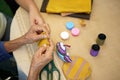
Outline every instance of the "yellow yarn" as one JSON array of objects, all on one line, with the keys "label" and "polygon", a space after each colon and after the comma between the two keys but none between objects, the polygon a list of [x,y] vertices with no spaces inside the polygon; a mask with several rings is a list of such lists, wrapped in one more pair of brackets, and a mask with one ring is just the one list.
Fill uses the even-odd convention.
[{"label": "yellow yarn", "polygon": [[42,46],[45,45],[49,46],[49,42],[48,39],[44,39],[40,40],[40,42],[38,44],[38,46]]},{"label": "yellow yarn", "polygon": [[[43,39],[39,41],[38,46],[40,47],[46,45],[44,46],[49,46],[50,44],[47,38],[45,39]],[[45,34],[45,32],[41,33],[44,34]]]},{"label": "yellow yarn", "polygon": [[49,13],[62,13],[67,12],[80,13],[84,13],[82,12],[86,13],[90,13],[91,11],[91,0],[49,0],[49,2],[47,6],[46,11]]},{"label": "yellow yarn", "polygon": [[85,80],[90,76],[91,72],[90,64],[82,58],[80,57],[73,57],[72,55],[71,60],[72,58],[72,63],[64,63],[62,69],[64,73],[64,75],[65,75],[67,80]]}]

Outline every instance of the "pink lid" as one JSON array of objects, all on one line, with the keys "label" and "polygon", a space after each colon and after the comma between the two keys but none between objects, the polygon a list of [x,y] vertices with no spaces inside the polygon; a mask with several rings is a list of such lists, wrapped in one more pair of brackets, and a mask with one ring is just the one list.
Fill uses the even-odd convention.
[{"label": "pink lid", "polygon": [[78,36],[80,32],[81,31],[77,28],[73,28],[71,31],[72,35],[74,36]]}]

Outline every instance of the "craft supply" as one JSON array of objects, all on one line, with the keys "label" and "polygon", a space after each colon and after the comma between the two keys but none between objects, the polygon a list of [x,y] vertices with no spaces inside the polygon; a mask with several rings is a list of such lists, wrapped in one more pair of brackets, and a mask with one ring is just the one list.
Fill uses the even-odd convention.
[{"label": "craft supply", "polygon": [[[58,77],[57,80],[60,80],[60,72],[55,65],[54,61],[53,60],[47,64],[41,71],[39,75],[40,75],[39,78],[41,80],[45,80],[43,79],[42,78],[42,72],[44,72],[44,70],[47,74],[46,73],[47,77],[47,80],[53,80],[54,74],[56,74],[56,71],[58,73]],[[51,66],[51,68],[48,67]]]},{"label": "craft supply", "polygon": [[58,51],[63,55],[67,54],[66,53],[66,48],[63,43],[64,42],[57,42],[56,46]]},{"label": "craft supply", "polygon": [[[91,12],[90,14],[84,13],[73,13],[75,14],[70,14],[66,16],[77,18],[88,19],[89,21],[90,17]],[[43,0],[43,1],[40,12],[46,12],[46,8],[48,4],[49,0]],[[61,13],[61,16],[63,14],[63,16],[69,13],[70,12],[67,13]],[[91,5],[92,7],[93,0],[91,1]],[[59,15],[58,13],[57,15]]]},{"label": "craft supply", "polygon": [[81,19],[83,20],[80,20],[80,25],[83,27],[87,26],[86,25],[85,20]]},{"label": "craft supply", "polygon": [[62,67],[63,72],[66,78],[66,80],[85,80],[89,78],[87,77],[90,77],[92,71],[90,67],[90,64],[84,59],[80,57],[76,56],[77,57],[73,56],[70,56],[72,60],[72,62],[70,63],[64,63]]},{"label": "craft supply", "polygon": [[61,16],[65,16],[70,15],[75,13],[61,13]]},{"label": "craft supply", "polygon": [[[50,45],[48,39],[46,38],[47,39],[43,39],[39,41],[38,45],[39,47],[44,46],[49,46]],[[42,32],[42,34],[47,34],[44,32]]]},{"label": "craft supply", "polygon": [[58,51],[58,49],[56,49],[56,52],[58,56],[62,61],[66,62],[66,60],[65,60],[63,55],[59,53],[61,52]]},{"label": "craft supply", "polygon": [[90,51],[90,54],[95,57],[96,56],[98,55],[100,48],[98,44],[93,44]]},{"label": "craft supply", "polygon": [[66,54],[67,55],[62,55],[57,49],[56,52],[60,59],[65,62],[72,62],[71,58]]},{"label": "craft supply", "polygon": [[84,0],[86,1],[82,0],[75,0],[77,1],[72,0],[66,1],[68,0],[57,0],[57,2],[54,1],[56,0],[49,0],[46,10],[48,13],[62,13],[67,12],[80,13],[88,13],[88,15],[91,11],[91,0]]},{"label": "craft supply", "polygon": [[68,54],[66,50],[66,46],[63,46],[65,45],[61,42],[57,42],[56,47],[56,52],[62,61],[63,60],[65,62],[72,62],[72,61]]},{"label": "craft supply", "polygon": [[69,37],[69,33],[65,31],[63,32],[61,32],[60,36],[63,40],[67,40]]},{"label": "craft supply", "polygon": [[74,36],[78,36],[80,32],[81,31],[77,28],[73,28],[71,31],[72,35]]},{"label": "craft supply", "polygon": [[102,33],[100,33],[97,38],[96,41],[97,44],[99,45],[103,45],[106,38],[106,35]]},{"label": "craft supply", "polygon": [[66,22],[66,27],[68,30],[72,30],[74,27],[74,23],[72,22]]},{"label": "craft supply", "polygon": [[38,44],[38,46],[49,46],[49,44],[48,39],[44,39],[40,40],[40,42]]}]

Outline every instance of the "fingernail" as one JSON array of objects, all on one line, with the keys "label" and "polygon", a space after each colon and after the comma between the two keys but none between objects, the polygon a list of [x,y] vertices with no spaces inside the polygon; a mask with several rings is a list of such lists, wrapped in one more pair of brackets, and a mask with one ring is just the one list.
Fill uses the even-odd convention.
[{"label": "fingernail", "polygon": [[43,44],[44,47],[48,46],[46,45],[48,44]]},{"label": "fingernail", "polygon": [[44,38],[47,38],[46,34],[45,36],[44,34]]}]

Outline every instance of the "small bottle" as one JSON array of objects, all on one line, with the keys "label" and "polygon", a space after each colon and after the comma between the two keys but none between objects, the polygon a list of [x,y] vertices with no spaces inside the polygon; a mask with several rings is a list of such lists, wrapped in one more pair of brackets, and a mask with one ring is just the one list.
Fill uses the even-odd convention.
[{"label": "small bottle", "polygon": [[100,33],[97,38],[96,41],[97,44],[99,45],[103,45],[106,38],[106,35],[102,33]]},{"label": "small bottle", "polygon": [[90,49],[90,54],[95,57],[96,56],[98,55],[100,48],[98,44],[93,44],[91,50]]}]

